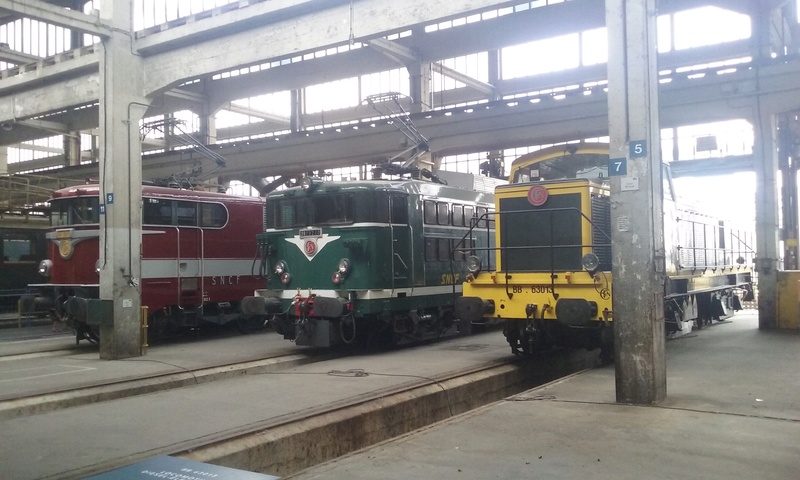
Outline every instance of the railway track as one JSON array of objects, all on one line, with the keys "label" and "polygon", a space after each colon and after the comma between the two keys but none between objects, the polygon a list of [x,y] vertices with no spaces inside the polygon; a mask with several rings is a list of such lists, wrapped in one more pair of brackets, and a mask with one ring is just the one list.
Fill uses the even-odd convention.
[{"label": "railway track", "polygon": [[[38,394],[21,396],[0,401],[0,420],[39,414],[79,406],[194,385],[248,375],[273,372],[292,367],[339,357],[343,355],[332,352],[309,352],[288,354],[191,369],[185,369],[179,372],[150,375],[137,378],[102,382]],[[29,355],[34,357],[68,355],[70,350],[42,352],[15,356],[21,359]]]},{"label": "railway track", "polygon": [[[256,472],[268,473],[283,478],[300,473],[305,469],[375,444],[466,413],[483,406],[597,365],[598,357],[596,352],[564,350],[540,358],[521,360],[511,357],[476,367],[444,373],[428,378],[418,378],[398,386],[381,389],[346,399],[221,432],[196,438],[136,455],[100,463],[67,472],[57,478],[78,478],[113,469],[157,455],[169,455]],[[363,370],[329,371],[328,375],[339,376],[366,377],[373,374]]]}]

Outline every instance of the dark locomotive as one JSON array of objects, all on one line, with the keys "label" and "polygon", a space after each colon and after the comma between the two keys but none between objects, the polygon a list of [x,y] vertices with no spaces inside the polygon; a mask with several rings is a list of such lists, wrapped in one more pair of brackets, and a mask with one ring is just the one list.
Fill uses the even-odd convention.
[{"label": "dark locomotive", "polygon": [[328,347],[339,344],[381,345],[414,342],[456,333],[458,325],[454,310],[454,302],[466,273],[465,252],[480,247],[483,256],[492,238],[465,235],[472,226],[487,232],[494,227],[486,221],[486,212],[493,208],[492,193],[495,181],[489,178],[443,172],[449,185],[416,179],[326,182],[310,177],[304,178],[303,185],[270,194],[266,200],[265,232],[257,236],[262,255],[260,271],[267,285],[242,301],[243,312],[247,315],[270,318],[275,330],[298,345]]}]

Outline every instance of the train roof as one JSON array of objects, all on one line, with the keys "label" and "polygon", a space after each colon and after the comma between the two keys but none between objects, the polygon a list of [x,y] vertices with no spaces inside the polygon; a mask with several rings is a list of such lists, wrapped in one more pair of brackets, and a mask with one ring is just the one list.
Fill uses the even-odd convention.
[{"label": "train roof", "polygon": [[535,185],[541,184],[547,186],[575,183],[581,183],[607,190],[611,190],[607,182],[600,178],[571,178],[567,179],[563,179],[542,181],[535,181],[515,183],[511,183],[497,187],[497,191],[503,191],[513,189],[528,189]]},{"label": "train roof", "polygon": [[546,148],[525,154],[517,158],[513,161],[511,166],[512,170],[521,166],[570,155],[579,154],[609,155],[609,144],[602,142],[581,142],[583,143],[559,145]]},{"label": "train roof", "polygon": [[[313,192],[331,193],[336,192],[352,192],[369,190],[376,191],[394,191],[434,198],[445,198],[453,200],[493,203],[494,182],[488,182],[491,186],[482,191],[473,187],[480,186],[480,179],[472,184],[462,181],[453,185],[437,183],[428,180],[408,179],[378,179],[374,180],[328,181],[320,181],[316,183]],[[294,196],[303,191],[299,186],[269,193],[268,199]]]},{"label": "train roof", "polygon": [[[148,185],[142,185],[142,195],[150,197],[175,198],[190,198],[194,200],[215,201],[238,201],[259,203],[264,201],[262,198],[238,195],[234,195],[223,193],[194,190]],[[61,198],[91,196],[98,196],[100,192],[100,186],[97,184],[91,184],[77,185],[56,190],[51,196],[51,200]]]}]

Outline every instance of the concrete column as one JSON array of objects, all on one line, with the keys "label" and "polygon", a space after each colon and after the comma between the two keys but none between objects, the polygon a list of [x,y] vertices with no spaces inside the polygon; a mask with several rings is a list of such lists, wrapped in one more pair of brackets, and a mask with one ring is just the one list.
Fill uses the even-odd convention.
[{"label": "concrete column", "polygon": [[290,114],[290,128],[292,133],[296,133],[302,131],[304,127],[302,120],[305,109],[304,100],[304,91],[301,89],[295,89],[290,92],[291,111]]},{"label": "concrete column", "polygon": [[410,89],[410,95],[413,99],[413,103],[410,108],[410,113],[417,113],[432,110],[432,74],[431,65],[427,63],[419,63],[413,62],[406,66],[409,73]]},{"label": "concrete column", "polygon": [[759,102],[756,97],[754,109],[758,113],[755,119],[757,125],[754,125],[755,143],[753,151],[757,183],[756,188],[756,267],[758,287],[759,329],[772,329],[777,327],[777,290],[779,262],[779,217],[777,172],[779,168],[777,149],[776,126],[776,117],[768,113],[760,113]]},{"label": "concrete column", "polygon": [[0,175],[7,175],[8,173],[7,160],[8,162],[8,148],[4,146],[0,146]]},{"label": "concrete column", "polygon": [[65,165],[72,166],[80,165],[81,157],[81,144],[80,131],[72,132],[68,135],[63,135],[64,151],[66,160]]},{"label": "concrete column", "polygon": [[606,0],[606,23],[609,31],[608,92],[611,166],[610,170],[612,198],[613,314],[617,401],[622,403],[651,404],[664,400],[666,393],[666,368],[664,346],[663,280],[664,270],[662,173],[661,169],[656,36],[656,15],[655,0]]},{"label": "concrete column", "polygon": [[[500,51],[498,50],[489,50],[487,55],[488,67],[488,83],[492,85],[498,85],[501,78],[501,73],[502,65]],[[498,100],[502,97],[497,90],[496,93],[491,100]]]},{"label": "concrete column", "polygon": [[140,325],[141,285],[141,192],[142,176],[139,125],[148,103],[143,95],[143,67],[139,57],[132,54],[132,0],[103,0],[99,8],[101,18],[116,27],[111,37],[103,42],[100,66],[100,79],[103,90],[100,97],[99,121],[100,127],[99,162],[101,202],[106,214],[100,216],[100,298],[113,302],[113,325],[101,325],[100,359],[120,359],[140,355],[141,333]]}]

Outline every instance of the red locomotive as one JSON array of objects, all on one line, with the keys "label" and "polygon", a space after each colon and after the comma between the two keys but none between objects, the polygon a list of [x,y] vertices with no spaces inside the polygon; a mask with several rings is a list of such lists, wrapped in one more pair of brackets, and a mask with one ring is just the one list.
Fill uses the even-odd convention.
[{"label": "red locomotive", "polygon": [[[142,186],[142,229],[141,304],[148,307],[150,339],[169,336],[183,329],[215,324],[231,324],[247,327],[239,313],[239,300],[251,293],[262,284],[252,272],[257,249],[256,235],[263,231],[263,200],[259,198],[155,186]],[[100,217],[99,184],[88,184],[54,191],[51,200],[51,227],[47,234],[48,244],[48,258],[40,263],[38,272],[48,278],[48,283],[35,285],[49,292],[46,298],[36,300],[37,310],[43,305],[52,305],[53,311],[77,332],[77,340],[84,338],[94,342],[98,341],[98,329],[87,324],[85,314],[70,298],[99,298],[99,221]]]}]

